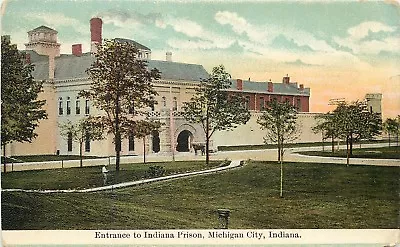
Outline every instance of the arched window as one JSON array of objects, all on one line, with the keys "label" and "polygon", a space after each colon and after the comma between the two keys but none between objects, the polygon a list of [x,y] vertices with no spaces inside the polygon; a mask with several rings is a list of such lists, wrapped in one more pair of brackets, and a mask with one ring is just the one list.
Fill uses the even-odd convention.
[{"label": "arched window", "polygon": [[71,114],[71,106],[70,97],[67,97],[66,106],[67,107],[66,110],[67,111],[66,114],[69,115]]},{"label": "arched window", "polygon": [[59,115],[63,115],[63,98],[61,97],[59,97],[58,108]]},{"label": "arched window", "polygon": [[177,111],[177,97],[174,97],[173,100],[173,111]]},{"label": "arched window", "polygon": [[80,113],[80,102],[79,97],[76,98],[75,107],[75,112],[78,116]]}]

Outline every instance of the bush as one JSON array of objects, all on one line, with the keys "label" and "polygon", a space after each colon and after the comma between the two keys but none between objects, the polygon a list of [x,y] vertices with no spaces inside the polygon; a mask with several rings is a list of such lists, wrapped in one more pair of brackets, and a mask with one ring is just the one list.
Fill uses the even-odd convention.
[{"label": "bush", "polygon": [[161,166],[150,166],[147,171],[146,174],[147,177],[151,178],[160,177],[164,175],[165,173],[165,168]]}]

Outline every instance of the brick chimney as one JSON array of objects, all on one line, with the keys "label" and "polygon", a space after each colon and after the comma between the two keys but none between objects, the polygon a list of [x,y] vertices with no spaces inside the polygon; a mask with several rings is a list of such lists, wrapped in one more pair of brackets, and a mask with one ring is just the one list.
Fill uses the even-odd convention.
[{"label": "brick chimney", "polygon": [[283,78],[283,83],[288,84],[289,84],[290,80],[290,76],[289,78],[288,74],[284,77]]},{"label": "brick chimney", "polygon": [[171,62],[172,60],[172,52],[166,52],[166,61]]},{"label": "brick chimney", "polygon": [[270,81],[268,81],[268,92],[273,92],[273,83],[270,79]]},{"label": "brick chimney", "polygon": [[304,90],[304,86],[305,85],[301,84],[299,86],[300,91],[303,91]]},{"label": "brick chimney", "polygon": [[72,54],[76,56],[81,56],[82,54],[82,44],[73,44],[72,47]]},{"label": "brick chimney", "polygon": [[237,90],[241,90],[242,92],[243,88],[243,83],[242,79],[237,79]]},{"label": "brick chimney", "polygon": [[99,18],[92,18],[90,21],[91,42],[91,53],[93,54],[97,52],[97,46],[102,44],[102,20]]}]

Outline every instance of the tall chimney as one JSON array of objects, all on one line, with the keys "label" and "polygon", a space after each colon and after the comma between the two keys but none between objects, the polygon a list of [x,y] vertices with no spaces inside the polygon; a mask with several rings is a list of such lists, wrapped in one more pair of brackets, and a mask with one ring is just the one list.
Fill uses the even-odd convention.
[{"label": "tall chimney", "polygon": [[237,90],[241,90],[242,92],[243,88],[243,83],[242,79],[237,79]]},{"label": "tall chimney", "polygon": [[268,81],[268,90],[266,91],[270,92],[273,92],[273,83],[270,79],[270,81]]},{"label": "tall chimney", "polygon": [[171,62],[172,62],[172,52],[166,52],[166,61]]},{"label": "tall chimney", "polygon": [[81,56],[82,54],[82,44],[73,44],[72,47],[72,54],[76,56]]},{"label": "tall chimney", "polygon": [[290,78],[287,73],[286,77],[283,77],[283,83],[288,84],[289,84],[290,80]]},{"label": "tall chimney", "polygon": [[304,89],[304,84],[300,84],[299,87],[299,88],[302,92]]},{"label": "tall chimney", "polygon": [[90,21],[91,42],[91,53],[94,54],[97,52],[97,46],[102,44],[102,21],[101,19],[96,17],[97,18],[92,18]]}]

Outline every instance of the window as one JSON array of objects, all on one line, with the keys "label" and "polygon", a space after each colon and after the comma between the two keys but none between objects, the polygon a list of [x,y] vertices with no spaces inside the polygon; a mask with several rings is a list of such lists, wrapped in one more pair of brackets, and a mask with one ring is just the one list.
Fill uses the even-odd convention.
[{"label": "window", "polygon": [[177,99],[175,96],[173,99],[173,111],[177,111]]},{"label": "window", "polygon": [[164,97],[166,96],[162,97],[162,106],[165,107],[166,107],[166,97]]},{"label": "window", "polygon": [[297,98],[297,105],[296,106],[298,111],[299,111],[303,110],[301,108],[301,99],[299,98]]},{"label": "window", "polygon": [[85,113],[86,115],[90,114],[90,104],[89,100],[86,100],[85,103]]},{"label": "window", "polygon": [[371,105],[370,108],[370,113],[373,113],[373,109]]},{"label": "window", "polygon": [[262,110],[260,111],[264,110],[264,97],[260,97],[259,100],[259,110]]},{"label": "window", "polygon": [[59,100],[58,107],[59,115],[63,115],[63,104],[62,97],[60,97]]},{"label": "window", "polygon": [[245,99],[245,109],[250,110],[250,96],[246,96]]},{"label": "window", "polygon": [[71,106],[70,97],[67,97],[66,108],[67,106],[66,111],[67,111],[66,114],[69,115],[71,114]]},{"label": "window", "polygon": [[151,97],[151,101],[150,105],[151,111],[154,111],[155,110],[155,106],[156,102],[155,103],[154,97]]},{"label": "window", "polygon": [[90,136],[87,132],[85,135],[85,152],[90,152]]},{"label": "window", "polygon": [[135,146],[134,143],[135,145],[134,141],[134,137],[133,135],[129,135],[128,140],[128,150],[130,151],[134,151]]},{"label": "window", "polygon": [[72,133],[70,132],[68,133],[67,142],[67,151],[70,151],[68,152],[72,151]]},{"label": "window", "polygon": [[77,97],[76,101],[75,104],[76,102],[75,107],[75,111],[78,116],[80,113],[80,102],[79,97]]}]

